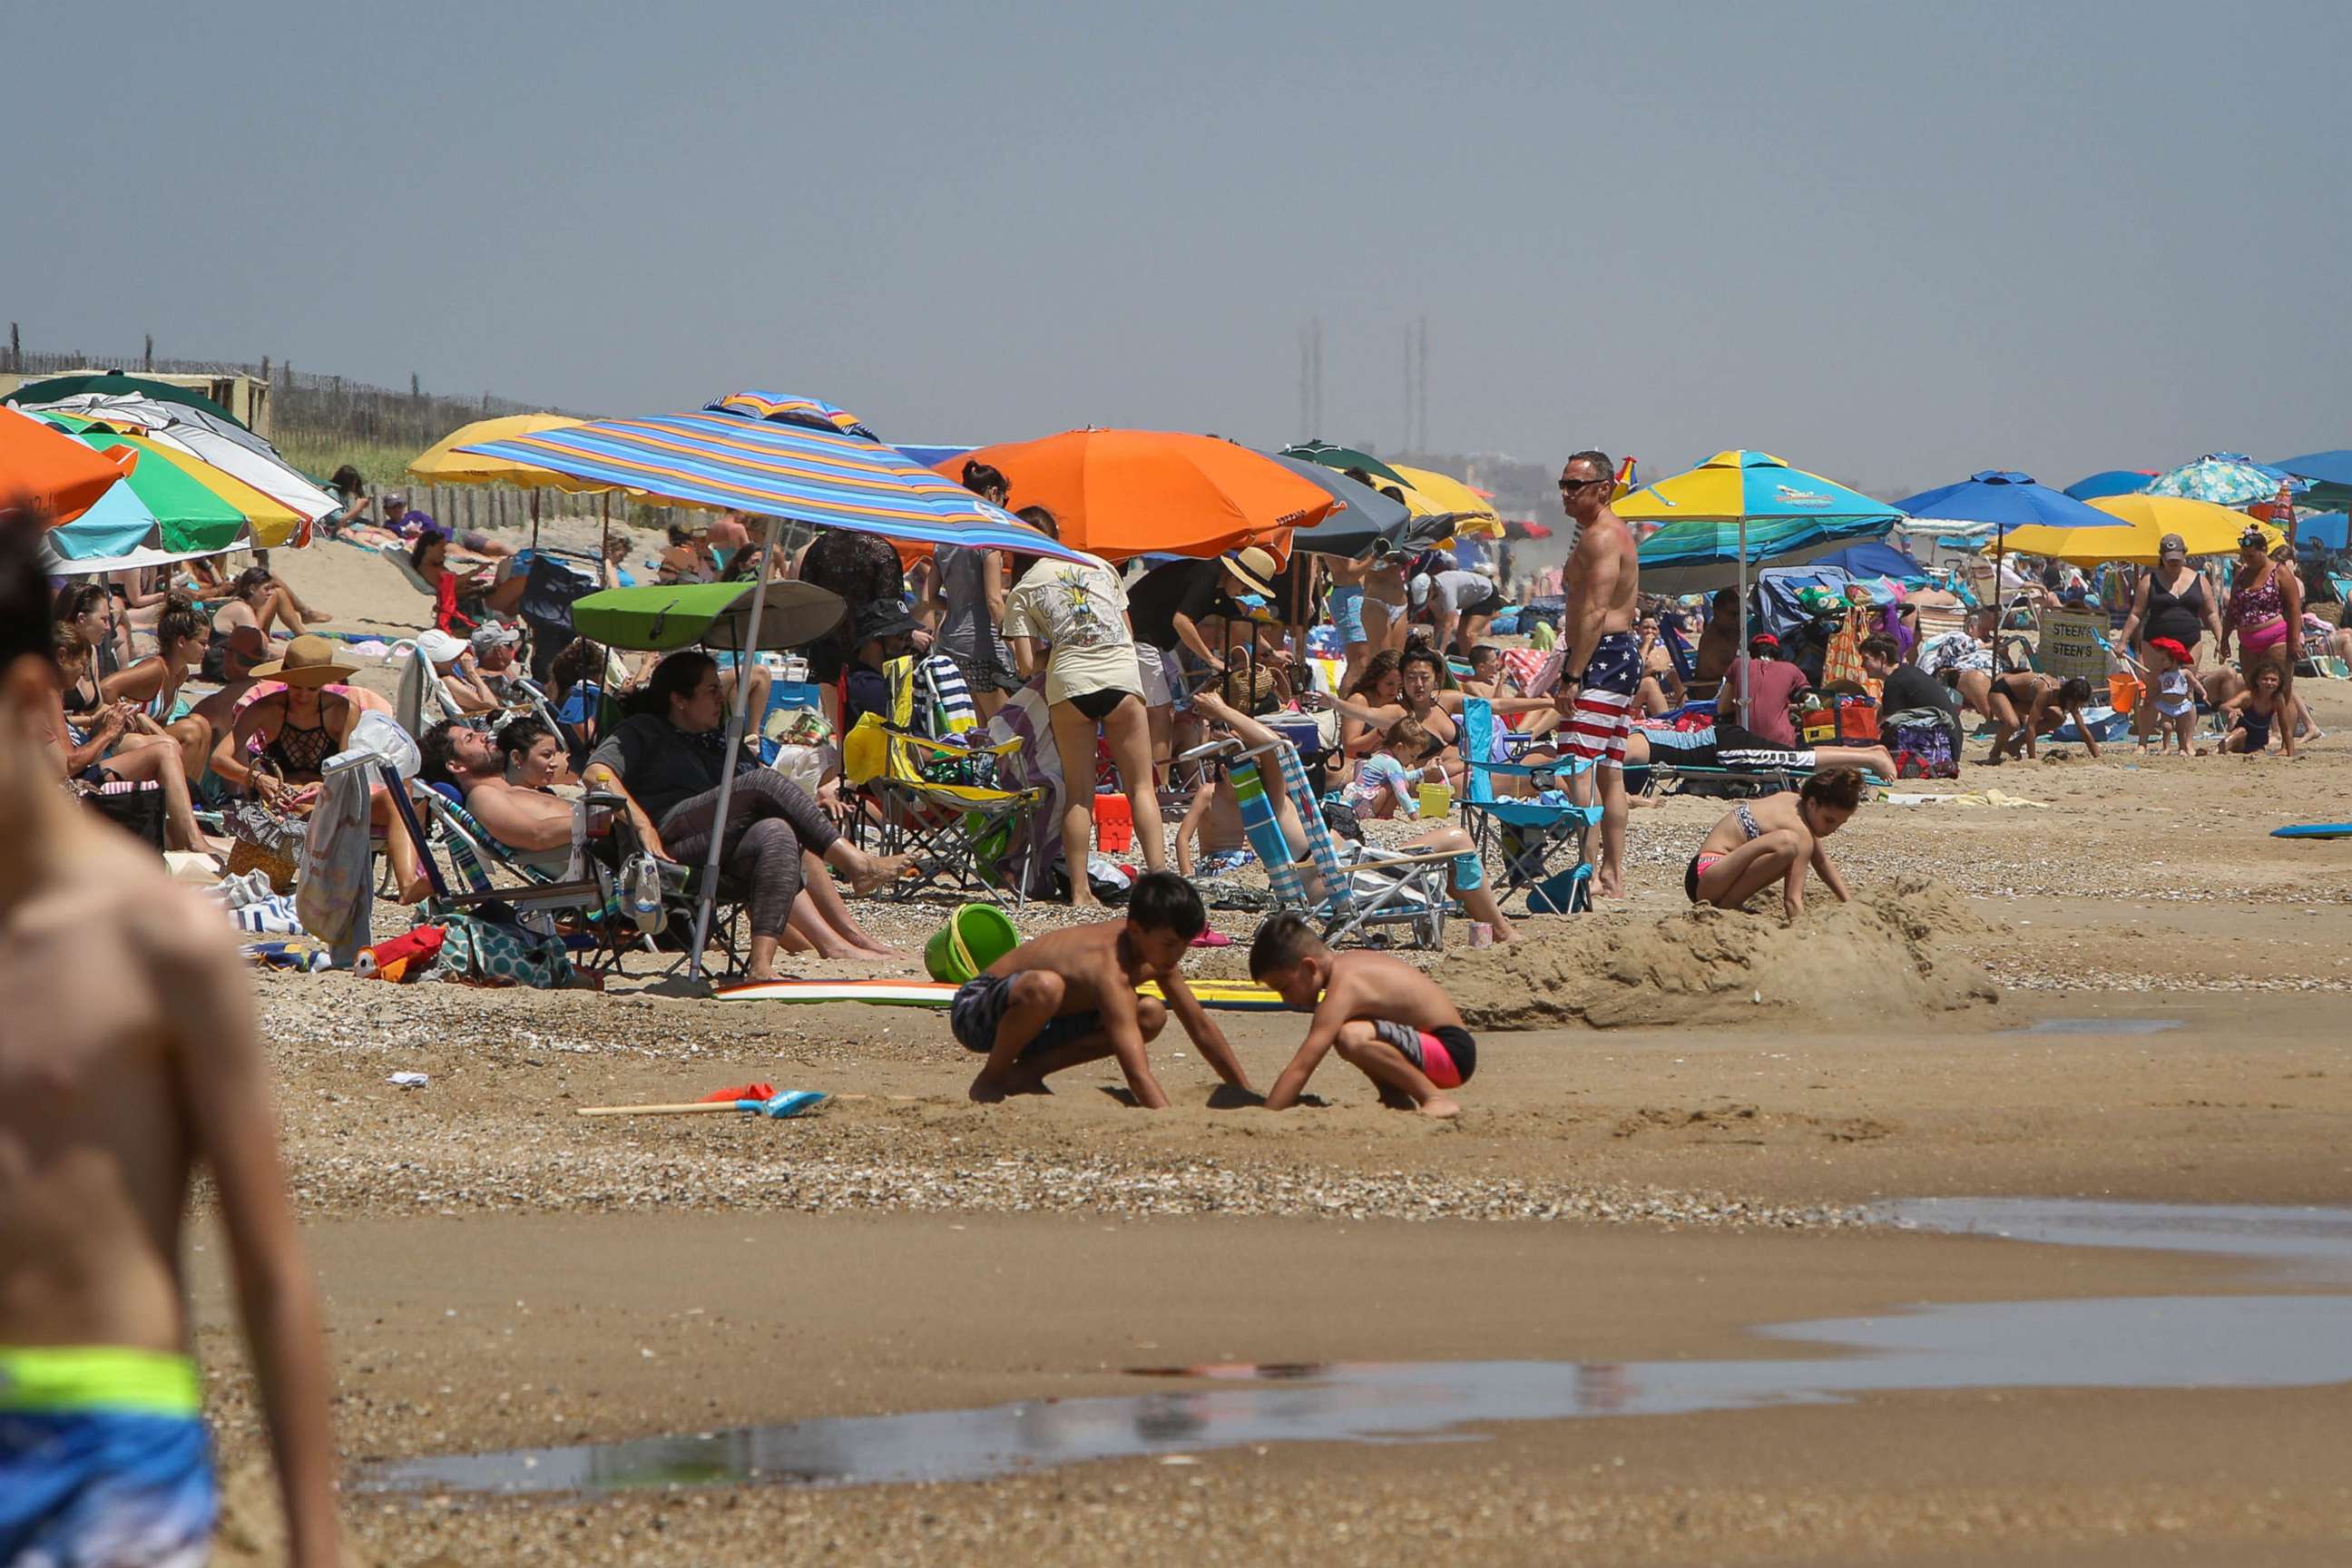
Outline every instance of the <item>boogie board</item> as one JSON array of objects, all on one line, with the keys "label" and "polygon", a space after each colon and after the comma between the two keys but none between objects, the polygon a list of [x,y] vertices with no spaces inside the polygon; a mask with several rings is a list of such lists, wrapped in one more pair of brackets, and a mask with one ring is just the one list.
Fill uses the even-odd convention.
[{"label": "boogie board", "polygon": [[2287,838],[2305,838],[2320,839],[2352,838],[2352,823],[2294,825],[2273,829],[2271,836]]},{"label": "boogie board", "polygon": [[[800,1004],[852,1002],[869,1005],[942,1008],[950,1006],[958,987],[951,984],[928,981],[879,979],[876,980],[783,980],[738,984],[718,987],[715,995],[726,1001],[772,1001]],[[1278,1011],[1286,1007],[1279,995],[1269,988],[1249,983],[1202,980],[1189,983],[1203,1006],[1212,1010]],[[1139,994],[1160,998],[1157,984],[1147,984]]]}]

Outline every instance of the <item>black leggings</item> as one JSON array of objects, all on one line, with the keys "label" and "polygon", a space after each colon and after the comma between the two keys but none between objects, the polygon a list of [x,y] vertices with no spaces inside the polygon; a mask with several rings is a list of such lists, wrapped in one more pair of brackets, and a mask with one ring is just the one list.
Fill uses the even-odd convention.
[{"label": "black leggings", "polygon": [[[738,881],[750,883],[751,931],[759,937],[782,937],[803,883],[802,849],[822,856],[840,837],[818,805],[800,788],[771,769],[760,768],[738,773],[730,796],[721,868]],[[678,803],[657,824],[664,842],[673,859],[698,868],[706,863],[710,848],[710,829],[719,805],[718,789]]]}]

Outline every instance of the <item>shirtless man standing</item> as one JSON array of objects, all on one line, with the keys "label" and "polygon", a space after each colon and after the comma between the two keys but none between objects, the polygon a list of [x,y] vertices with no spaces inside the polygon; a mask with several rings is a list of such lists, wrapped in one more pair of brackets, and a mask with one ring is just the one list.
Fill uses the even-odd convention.
[{"label": "shirtless man standing", "polygon": [[302,1258],[277,1152],[277,1130],[247,981],[218,910],[172,882],[152,855],[61,794],[41,752],[47,719],[58,703],[47,585],[26,518],[0,509],[0,1562],[17,1563],[201,1563],[209,1550],[216,1510],[182,1279],[183,1217],[194,1167],[202,1161],[213,1178],[271,1439],[295,1563],[322,1568],[338,1557],[327,1373],[315,1287]]},{"label": "shirtless man standing", "polygon": [[1586,449],[1567,459],[1559,484],[1563,510],[1578,526],[1577,542],[1565,568],[1564,684],[1576,687],[1573,706],[1564,731],[1568,753],[1594,764],[1574,781],[1578,804],[1589,804],[1595,779],[1602,809],[1601,854],[1594,882],[1598,897],[1622,897],[1626,811],[1623,770],[1626,739],[1642,675],[1641,652],[1633,630],[1638,593],[1637,545],[1629,528],[1609,504],[1615,469],[1606,453]]}]

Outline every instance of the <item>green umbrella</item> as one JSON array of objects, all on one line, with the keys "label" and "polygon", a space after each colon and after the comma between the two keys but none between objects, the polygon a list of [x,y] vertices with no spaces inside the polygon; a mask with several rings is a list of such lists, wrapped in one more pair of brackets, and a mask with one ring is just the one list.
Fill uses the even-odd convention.
[{"label": "green umbrella", "polygon": [[[149,548],[171,553],[216,552],[233,548],[247,530],[248,521],[236,508],[196,480],[184,469],[161,460],[139,462],[122,482],[153,515],[156,526],[152,537],[143,542]],[[131,444],[110,433],[79,433],[76,437],[101,454],[131,447]]]},{"label": "green umbrella", "polygon": [[837,595],[812,584],[791,581],[770,584],[756,635],[751,635],[754,582],[724,582],[710,584],[657,584],[604,590],[578,598],[571,606],[574,632],[594,641],[630,650],[665,652],[698,644],[742,651],[800,647],[830,630],[843,618],[844,602]]},{"label": "green umbrella", "polygon": [[141,395],[158,401],[175,403],[227,421],[241,430],[247,427],[226,408],[201,393],[163,381],[110,372],[64,375],[23,384],[8,395],[8,400],[26,407],[59,403],[75,396],[93,394],[106,395]]},{"label": "green umbrella", "polygon": [[1370,455],[1356,449],[1315,441],[1298,444],[1284,449],[1283,456],[1302,459],[1341,471],[1359,469],[1411,489],[1410,482],[1393,468]]}]

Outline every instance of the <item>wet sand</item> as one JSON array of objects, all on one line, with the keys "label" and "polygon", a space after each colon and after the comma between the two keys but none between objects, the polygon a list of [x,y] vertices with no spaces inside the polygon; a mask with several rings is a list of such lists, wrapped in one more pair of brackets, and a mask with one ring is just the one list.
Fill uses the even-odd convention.
[{"label": "wet sand", "polygon": [[[2352,748],[2331,735],[2307,759],[2015,763],[1916,792],[2002,791],[2047,808],[1871,805],[1831,847],[1853,883],[1921,877],[1964,897],[1980,930],[1937,937],[1932,959],[1998,983],[1999,1000],[1909,1016],[1859,1005],[1834,982],[1702,1026],[1487,1033],[1457,1127],[1384,1111],[1337,1061],[1313,1085],[1328,1104],[1281,1116],[1219,1106],[1196,1052],[1171,1036],[1155,1056],[1177,1110],[1150,1118],[1119,1103],[1116,1073],[1080,1073],[1055,1097],[982,1109],[962,1099],[975,1062],[922,1012],[385,986],[325,975],[260,980],[293,1176],[331,1300],[340,1435],[349,1460],[688,1432],[720,1426],[1138,1392],[1123,1367],[1234,1361],[1546,1359],[1593,1363],[1791,1354],[1750,1327],[1939,1302],[2276,1291],[2273,1276],[2238,1261],[1857,1229],[1856,1206],[1885,1197],[2003,1194],[2272,1204],[2352,1204],[2352,843],[2283,844],[2269,826],[2352,816]],[[751,1488],[589,1500],[353,1497],[352,1534],[383,1563],[1222,1562],[2338,1563],[2352,1528],[2352,1387],[2311,1390],[1905,1392],[1834,1405],[1487,1426],[1475,1442],[1294,1445],[1100,1463],[992,1481],[811,1491]],[[249,1385],[237,1368],[215,1244],[194,1259],[202,1347],[234,1485],[226,1561],[253,1561],[269,1523]],[[680,1100],[751,1079],[857,1095],[803,1120],[581,1121],[579,1104]],[[1719,807],[1676,800],[1633,818],[1634,898],[1606,922],[1681,919],[1680,866]],[[1298,1038],[1297,1019],[1223,1016],[1254,1079],[1268,1080]],[[2352,724],[2352,698],[2309,682],[2323,724]],[[1230,950],[1202,955],[1202,973],[1239,973]],[[383,1084],[404,1068],[432,1075],[415,1092]]]}]

